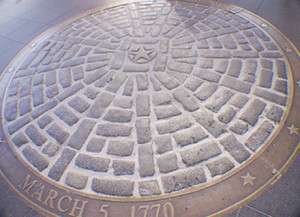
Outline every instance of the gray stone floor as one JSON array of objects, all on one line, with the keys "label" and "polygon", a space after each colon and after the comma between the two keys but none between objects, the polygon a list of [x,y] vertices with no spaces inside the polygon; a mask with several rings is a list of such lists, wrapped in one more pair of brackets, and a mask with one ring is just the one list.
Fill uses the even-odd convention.
[{"label": "gray stone floor", "polygon": [[[45,1],[27,1],[17,1],[13,2],[5,1],[0,2],[0,46],[1,50],[0,57],[0,71],[2,72],[11,59],[31,40],[45,30],[65,19],[84,10],[98,6],[100,2],[94,1],[84,2],[79,0],[75,1],[53,1],[49,2]],[[300,172],[299,168],[300,158],[298,156],[283,177],[276,185],[266,190],[256,198],[234,211],[228,216],[288,216],[295,217],[300,215],[300,199],[298,195],[300,191],[298,184],[300,180],[299,176]],[[248,2],[242,1],[232,1],[228,0],[223,2],[234,4],[245,8],[268,20],[286,34],[299,49],[300,45],[299,37],[300,33],[300,27],[297,20],[300,20],[300,16],[297,12],[300,8],[300,1],[269,1],[265,0]],[[15,196],[6,186],[3,180],[0,181],[0,216],[40,216],[28,207]]]}]

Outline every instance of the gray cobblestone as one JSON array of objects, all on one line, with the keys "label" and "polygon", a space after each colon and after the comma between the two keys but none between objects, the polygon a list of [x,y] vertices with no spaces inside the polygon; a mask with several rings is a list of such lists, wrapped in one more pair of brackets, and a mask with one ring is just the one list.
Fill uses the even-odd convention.
[{"label": "gray cobblestone", "polygon": [[63,101],[64,100],[70,96],[74,94],[84,87],[84,85],[80,82],[81,83],[77,83],[66,89],[57,96],[57,98],[59,101]]},{"label": "gray cobblestone", "polygon": [[230,170],[234,167],[234,165],[227,157],[223,157],[219,159],[218,159],[206,164],[206,165],[210,171],[210,172],[212,176],[213,177],[218,175],[222,175]]},{"label": "gray cobblestone", "polygon": [[75,165],[81,168],[94,171],[97,172],[106,172],[108,169],[110,163],[110,159],[106,158],[99,157],[95,157],[88,155],[84,154],[80,154],[76,157],[75,164]]},{"label": "gray cobblestone", "polygon": [[191,144],[196,143],[204,139],[208,136],[201,127],[197,126],[198,127],[195,127],[184,130],[177,132],[174,134],[174,138],[177,144],[181,146],[185,146]]},{"label": "gray cobblestone", "polygon": [[32,79],[31,77],[27,77],[25,78],[24,78],[21,80],[19,94],[20,97],[24,97],[30,95],[31,91],[31,87]]},{"label": "gray cobblestone", "polygon": [[254,95],[255,95],[259,97],[261,97],[267,100],[280,105],[285,106],[287,102],[287,97],[275,94],[275,93],[265,90],[257,88],[256,87],[254,91]]},{"label": "gray cobblestone", "polygon": [[139,73],[148,72],[149,70],[149,66],[147,65],[131,64],[129,65],[125,65],[123,71],[129,73]]},{"label": "gray cobblestone", "polygon": [[58,142],[61,144],[63,144],[69,136],[69,133],[65,131],[60,127],[56,124],[54,123],[45,131]]},{"label": "gray cobblestone", "polygon": [[39,152],[29,146],[26,146],[23,150],[22,152],[26,159],[36,168],[40,171],[42,171],[48,167],[49,163],[46,158],[39,154]]},{"label": "gray cobblestone", "polygon": [[164,134],[171,133],[175,132],[179,130],[188,128],[192,125],[190,121],[186,118],[184,117],[180,117],[178,118],[173,118],[157,124],[156,126],[157,130],[160,135]]},{"label": "gray cobblestone", "polygon": [[64,69],[60,71],[59,71],[58,75],[59,81],[63,88],[69,87],[72,83],[72,81],[70,69]]},{"label": "gray cobblestone", "polygon": [[37,122],[40,128],[43,129],[54,120],[48,115],[45,115],[41,117]]},{"label": "gray cobblestone", "polygon": [[70,126],[72,126],[78,122],[79,118],[76,116],[68,109],[64,106],[62,106],[64,105],[60,106],[56,109],[54,113],[63,121]]},{"label": "gray cobblestone", "polygon": [[170,172],[178,169],[177,161],[177,157],[175,153],[170,153],[172,154],[167,154],[159,157],[157,158],[157,162],[159,170],[162,173],[168,173]]},{"label": "gray cobblestone", "polygon": [[231,135],[230,135],[220,140],[221,145],[222,144],[226,151],[227,151],[231,154],[230,155],[234,157],[234,159],[240,163],[244,162],[244,161],[250,157],[250,153],[249,153],[241,142],[237,140],[235,136]]},{"label": "gray cobblestone", "polygon": [[94,152],[98,153],[102,151],[103,148],[106,141],[106,140],[101,138],[97,138],[93,137],[88,143],[86,147],[86,150],[89,152]]},{"label": "gray cobblestone", "polygon": [[160,154],[164,153],[173,149],[172,145],[172,141],[170,136],[168,135],[164,135],[162,136],[156,136],[154,139],[155,145],[156,143],[157,152]]},{"label": "gray cobblestone", "polygon": [[104,62],[90,63],[85,65],[85,71],[87,72],[99,70],[104,69],[102,68],[108,65],[108,61],[102,61]]},{"label": "gray cobblestone", "polygon": [[189,78],[185,84],[185,87],[191,90],[192,91],[196,91],[204,82],[201,80],[195,77],[190,77],[192,78]]},{"label": "gray cobblestone", "polygon": [[99,124],[97,130],[97,135],[105,136],[110,137],[117,137],[119,136],[126,137],[130,135],[132,130],[132,127],[127,126],[118,124]]},{"label": "gray cobblestone", "polygon": [[56,71],[50,71],[46,73],[45,79],[45,83],[47,87],[52,85],[56,84]]},{"label": "gray cobblestone", "polygon": [[40,146],[44,144],[47,140],[47,138],[33,125],[31,125],[26,128],[25,132],[34,143],[38,146]]},{"label": "gray cobblestone", "polygon": [[212,82],[218,83],[221,77],[222,76],[217,73],[213,71],[203,69],[199,68],[194,71],[194,75],[205,80]]},{"label": "gray cobblestone", "polygon": [[238,51],[233,51],[232,53],[232,57],[237,58],[259,58],[259,54],[257,52],[253,51],[242,51],[236,50]]},{"label": "gray cobblestone", "polygon": [[22,127],[29,123],[31,121],[30,117],[26,115],[27,116],[24,116],[20,118],[8,126],[8,130],[10,134],[12,134],[18,130]]},{"label": "gray cobblestone", "polygon": [[168,57],[165,55],[160,55],[160,53],[156,59],[156,61],[153,68],[154,71],[165,71],[165,70],[167,66]]},{"label": "gray cobblestone", "polygon": [[230,103],[235,106],[239,108],[241,108],[247,103],[249,99],[246,95],[239,93],[238,93],[234,95],[231,99]]},{"label": "gray cobblestone", "polygon": [[68,103],[69,107],[70,106],[77,111],[77,112],[82,113],[87,110],[90,106],[90,104],[88,103],[83,99],[77,96],[75,97],[71,100]]},{"label": "gray cobblestone", "polygon": [[244,110],[240,117],[240,119],[241,119],[253,126],[255,125],[258,120],[260,115],[262,115],[262,113],[264,110],[266,106],[266,104],[260,100],[258,99],[253,99],[247,107],[246,110]]},{"label": "gray cobblestone", "polygon": [[218,88],[218,85],[216,84],[208,83],[204,83],[198,90],[198,91],[195,95],[199,100],[204,101],[210,97]]},{"label": "gray cobblestone", "polygon": [[155,106],[166,105],[172,104],[171,103],[171,98],[169,94],[165,93],[155,93],[154,95],[153,93],[152,101]]},{"label": "gray cobblestone", "polygon": [[155,111],[155,112],[157,119],[164,119],[168,118],[182,114],[174,105],[164,105],[166,106],[161,106],[154,109]]},{"label": "gray cobblestone", "polygon": [[28,142],[27,138],[25,137],[23,133],[18,133],[17,135],[12,138],[12,142],[17,146],[20,147]]},{"label": "gray cobblestone", "polygon": [[150,120],[149,118],[144,118],[136,120],[136,125],[137,141],[139,144],[143,144],[151,141],[151,135]]},{"label": "gray cobblestone", "polygon": [[273,68],[273,62],[270,60],[265,59],[261,59],[260,62],[262,67],[266,69],[272,70]]},{"label": "gray cobblestone", "polygon": [[224,50],[206,50],[205,52],[201,52],[200,55],[201,56],[207,58],[231,58],[231,54],[230,51]]},{"label": "gray cobblestone", "polygon": [[273,72],[269,70],[262,69],[260,72],[260,74],[259,85],[263,87],[270,88],[272,84]]},{"label": "gray cobblestone", "polygon": [[170,62],[167,67],[169,70],[181,73],[190,74],[192,72],[193,68],[193,66],[190,66],[192,65],[176,62]]},{"label": "gray cobblestone", "polygon": [[231,107],[227,107],[225,110],[218,115],[218,120],[222,122],[227,124],[228,123],[230,122],[236,113],[236,111]]},{"label": "gray cobblestone", "polygon": [[72,71],[73,79],[76,81],[81,79],[84,78],[84,71],[83,67],[74,67],[76,68],[72,68]]},{"label": "gray cobblestone", "polygon": [[197,48],[202,49],[208,49],[209,47],[208,41],[206,40],[202,40],[197,43]]},{"label": "gray cobblestone", "polygon": [[228,75],[234,77],[239,77],[242,66],[242,62],[239,60],[232,60],[230,63],[230,65],[228,71]]},{"label": "gray cobblestone", "polygon": [[135,163],[134,161],[122,160],[114,160],[112,166],[114,170],[114,174],[117,175],[130,175],[134,174],[135,168]]},{"label": "gray cobblestone", "polygon": [[282,80],[276,80],[274,89],[277,91],[281,92],[282,93],[287,94],[288,90],[287,91],[288,87],[286,86],[288,86],[287,82]]},{"label": "gray cobblestone", "polygon": [[107,93],[104,92],[97,96],[97,97],[94,102],[94,104],[89,108],[87,116],[93,118],[97,118],[101,117],[104,112],[106,109],[110,104],[114,97],[114,95]]},{"label": "gray cobblestone", "polygon": [[138,151],[139,170],[139,173],[141,177],[144,177],[151,176],[155,173],[154,164],[153,154],[152,145],[150,144],[147,144],[139,146]]},{"label": "gray cobblestone", "polygon": [[262,123],[262,124],[257,131],[255,131],[245,143],[245,145],[253,151],[255,151],[259,148],[260,148],[263,143],[267,138],[273,130],[273,125],[267,121],[266,121]]},{"label": "gray cobblestone", "polygon": [[216,113],[217,112],[226,104],[233,95],[233,94],[231,91],[224,88],[218,88],[218,90],[205,102],[207,102],[205,107]]},{"label": "gray cobblestone", "polygon": [[145,116],[149,116],[150,114],[150,99],[149,95],[143,94],[138,94],[136,100],[136,113],[138,117]]},{"label": "gray cobblestone", "polygon": [[138,184],[139,188],[139,192],[141,196],[145,196],[160,195],[161,193],[161,191],[158,184],[157,180],[148,180],[144,181],[140,181]]},{"label": "gray cobblestone", "polygon": [[223,43],[223,45],[226,47],[224,48],[231,49],[237,49],[237,46],[235,42],[231,36],[230,35],[226,35],[220,38]]},{"label": "gray cobblestone", "polygon": [[248,38],[248,39],[253,46],[256,51],[259,52],[263,51],[264,49],[264,48],[259,41],[260,40],[256,40],[258,39],[254,37],[252,37]]},{"label": "gray cobblestone", "polygon": [[96,97],[96,96],[101,92],[96,89],[92,87],[90,87],[88,88],[84,91],[84,95],[85,95],[90,99],[95,99]]},{"label": "gray cobblestone", "polygon": [[227,60],[220,60],[216,59],[218,60],[214,60],[214,67],[215,71],[216,71],[223,74],[225,73],[228,67],[229,61]]},{"label": "gray cobblestone", "polygon": [[155,76],[166,88],[170,90],[175,88],[179,86],[180,84],[175,78],[165,73],[159,73],[155,74]]},{"label": "gray cobblestone", "polygon": [[133,113],[132,111],[128,111],[119,109],[112,109],[108,111],[104,117],[104,121],[105,120],[112,122],[116,122],[121,123],[125,122],[130,122],[132,117]]},{"label": "gray cobblestone", "polygon": [[49,98],[53,98],[55,96],[59,93],[59,90],[57,85],[53,85],[49,87],[46,89],[46,96]]},{"label": "gray cobblestone", "polygon": [[38,87],[34,87],[32,92],[33,106],[35,107],[44,103],[43,91],[43,87],[41,86],[36,86]]},{"label": "gray cobblestone", "polygon": [[128,98],[116,98],[113,103],[113,105],[120,108],[127,109],[132,108],[132,99]]},{"label": "gray cobblestone", "polygon": [[165,192],[168,193],[191,187],[198,184],[206,182],[206,177],[204,172],[202,168],[198,167],[193,167],[187,169],[178,171],[165,175],[162,176],[162,180],[163,186]]},{"label": "gray cobblestone", "polygon": [[30,112],[31,110],[31,101],[30,97],[28,97],[20,99],[19,104],[19,110],[20,116],[22,116]]},{"label": "gray cobblestone", "polygon": [[239,91],[243,93],[247,93],[247,94],[249,93],[251,89],[251,85],[242,81],[226,76],[221,80],[221,85],[223,85],[232,89]]},{"label": "gray cobblestone", "polygon": [[70,138],[68,144],[69,146],[79,150],[85,142],[92,130],[96,123],[95,121],[87,120],[82,120],[81,122],[74,133]]},{"label": "gray cobblestone", "polygon": [[278,77],[280,78],[287,79],[287,71],[285,62],[281,60],[276,60],[276,72]]},{"label": "gray cobblestone", "polygon": [[50,142],[43,148],[42,152],[50,157],[54,156],[59,149],[59,146],[57,144]]},{"label": "gray cobblestone", "polygon": [[121,141],[110,141],[108,146],[107,153],[111,155],[123,156],[128,156],[132,155],[133,150],[134,146],[134,142],[130,141],[123,141],[119,140]]},{"label": "gray cobblestone", "polygon": [[137,87],[138,91],[143,91],[147,90],[149,85],[148,78],[146,75],[136,75],[136,77]]},{"label": "gray cobblestone", "polygon": [[230,127],[230,130],[239,135],[242,135],[246,133],[248,129],[248,124],[242,121],[238,120],[237,122],[233,124],[234,125]]},{"label": "gray cobblestone", "polygon": [[283,109],[280,108],[280,107],[273,105],[272,106],[268,111],[266,114],[267,118],[268,118],[276,123],[279,123],[280,122],[284,112]]},{"label": "gray cobblestone", "polygon": [[221,151],[217,144],[214,142],[211,141],[209,142],[197,144],[195,146],[189,147],[185,149],[180,151],[180,154],[184,163],[188,165],[193,165],[211,158],[213,157],[221,154]]},{"label": "gray cobblestone", "polygon": [[103,179],[93,178],[92,183],[92,190],[98,193],[101,193],[109,195],[124,196],[131,196],[133,195],[134,183],[133,181],[124,179],[113,180],[109,179]]},{"label": "gray cobblestone", "polygon": [[85,61],[85,59],[83,58],[76,58],[78,59],[74,59],[64,62],[61,66],[61,68],[72,67],[83,64]]},{"label": "gray cobblestone", "polygon": [[197,111],[192,115],[206,130],[216,138],[217,138],[222,134],[226,132],[226,126],[223,124],[219,122],[209,113],[205,111]]},{"label": "gray cobblestone", "polygon": [[217,38],[212,38],[208,40],[210,41],[209,42],[213,48],[218,49],[224,48],[223,47],[221,41]]},{"label": "gray cobblestone", "polygon": [[14,96],[17,95],[20,83],[20,81],[18,80],[13,80],[9,87],[8,91],[8,95],[10,96]]},{"label": "gray cobblestone", "polygon": [[12,121],[16,119],[17,115],[18,108],[17,107],[17,100],[12,100],[14,101],[11,101],[6,104],[5,111],[5,119],[8,121]]},{"label": "gray cobblestone", "polygon": [[198,109],[200,109],[199,108],[194,98],[191,97],[188,92],[182,89],[178,89],[180,90],[175,90],[173,93],[174,98],[179,102],[181,103],[184,108],[188,111],[192,112]]},{"label": "gray cobblestone", "polygon": [[86,84],[90,84],[96,81],[102,77],[107,73],[107,70],[102,68],[102,69],[97,70],[93,72],[91,72],[84,78],[83,82]]},{"label": "gray cobblestone", "polygon": [[81,189],[85,188],[85,187],[87,183],[88,177],[86,176],[71,172],[69,172],[66,177],[66,184],[72,187],[80,190]]},{"label": "gray cobblestone", "polygon": [[265,52],[261,52],[261,56],[265,58],[272,58],[277,59],[278,58],[282,58],[282,54],[281,56],[280,52],[276,52],[264,51]]},{"label": "gray cobblestone", "polygon": [[130,96],[132,95],[133,87],[133,80],[131,76],[127,81],[124,88],[123,93],[122,95],[126,96]]},{"label": "gray cobblestone", "polygon": [[110,92],[116,93],[117,91],[120,87],[124,81],[127,77],[125,74],[119,73],[118,73],[108,85],[107,84],[106,90]]}]

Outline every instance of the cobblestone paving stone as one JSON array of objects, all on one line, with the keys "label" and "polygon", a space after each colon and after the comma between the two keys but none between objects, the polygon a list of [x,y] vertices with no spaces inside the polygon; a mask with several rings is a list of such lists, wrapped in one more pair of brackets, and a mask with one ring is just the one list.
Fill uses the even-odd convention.
[{"label": "cobblestone paving stone", "polygon": [[4,115],[5,125],[14,147],[24,160],[49,180],[80,191],[113,196],[138,197],[167,194],[209,182],[239,167],[260,150],[276,130],[287,108],[289,91],[287,87],[289,83],[288,67],[278,46],[260,27],[237,15],[226,11],[192,3],[174,2],[170,3],[139,3],[123,5],[98,12],[80,19],[63,27],[36,47],[23,62],[11,80],[5,100],[5,110]]}]

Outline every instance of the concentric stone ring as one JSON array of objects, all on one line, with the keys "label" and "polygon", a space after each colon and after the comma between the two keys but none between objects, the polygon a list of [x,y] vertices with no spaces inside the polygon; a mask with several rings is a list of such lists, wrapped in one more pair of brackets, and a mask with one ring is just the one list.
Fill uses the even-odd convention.
[{"label": "concentric stone ring", "polygon": [[[278,133],[289,112],[293,95],[291,70],[282,48],[259,24],[231,11],[202,4],[183,2],[164,2],[160,3],[130,3],[98,11],[68,23],[43,39],[24,57],[11,77],[4,96],[2,117],[4,132],[10,147],[26,168],[37,174],[46,182],[59,188],[68,189],[77,194],[122,199],[136,199],[167,198],[207,188],[237,173],[254,160],[267,148]],[[252,186],[254,178],[248,173],[246,179]],[[19,185],[25,190],[29,178]]]}]

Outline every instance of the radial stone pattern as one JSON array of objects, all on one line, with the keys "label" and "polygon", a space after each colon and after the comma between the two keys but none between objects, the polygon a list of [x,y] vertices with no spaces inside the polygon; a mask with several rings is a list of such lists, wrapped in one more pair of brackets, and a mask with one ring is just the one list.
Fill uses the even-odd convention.
[{"label": "radial stone pattern", "polygon": [[65,26],[42,42],[28,55],[11,80],[6,94],[5,103],[4,121],[11,143],[19,156],[31,167],[51,182],[83,192],[113,196],[140,197],[169,194],[211,182],[236,169],[258,152],[276,131],[288,105],[288,71],[284,60],[276,43],[260,27],[237,15],[227,11],[206,6],[180,2],[169,3],[128,4],[101,11],[80,19]]}]

